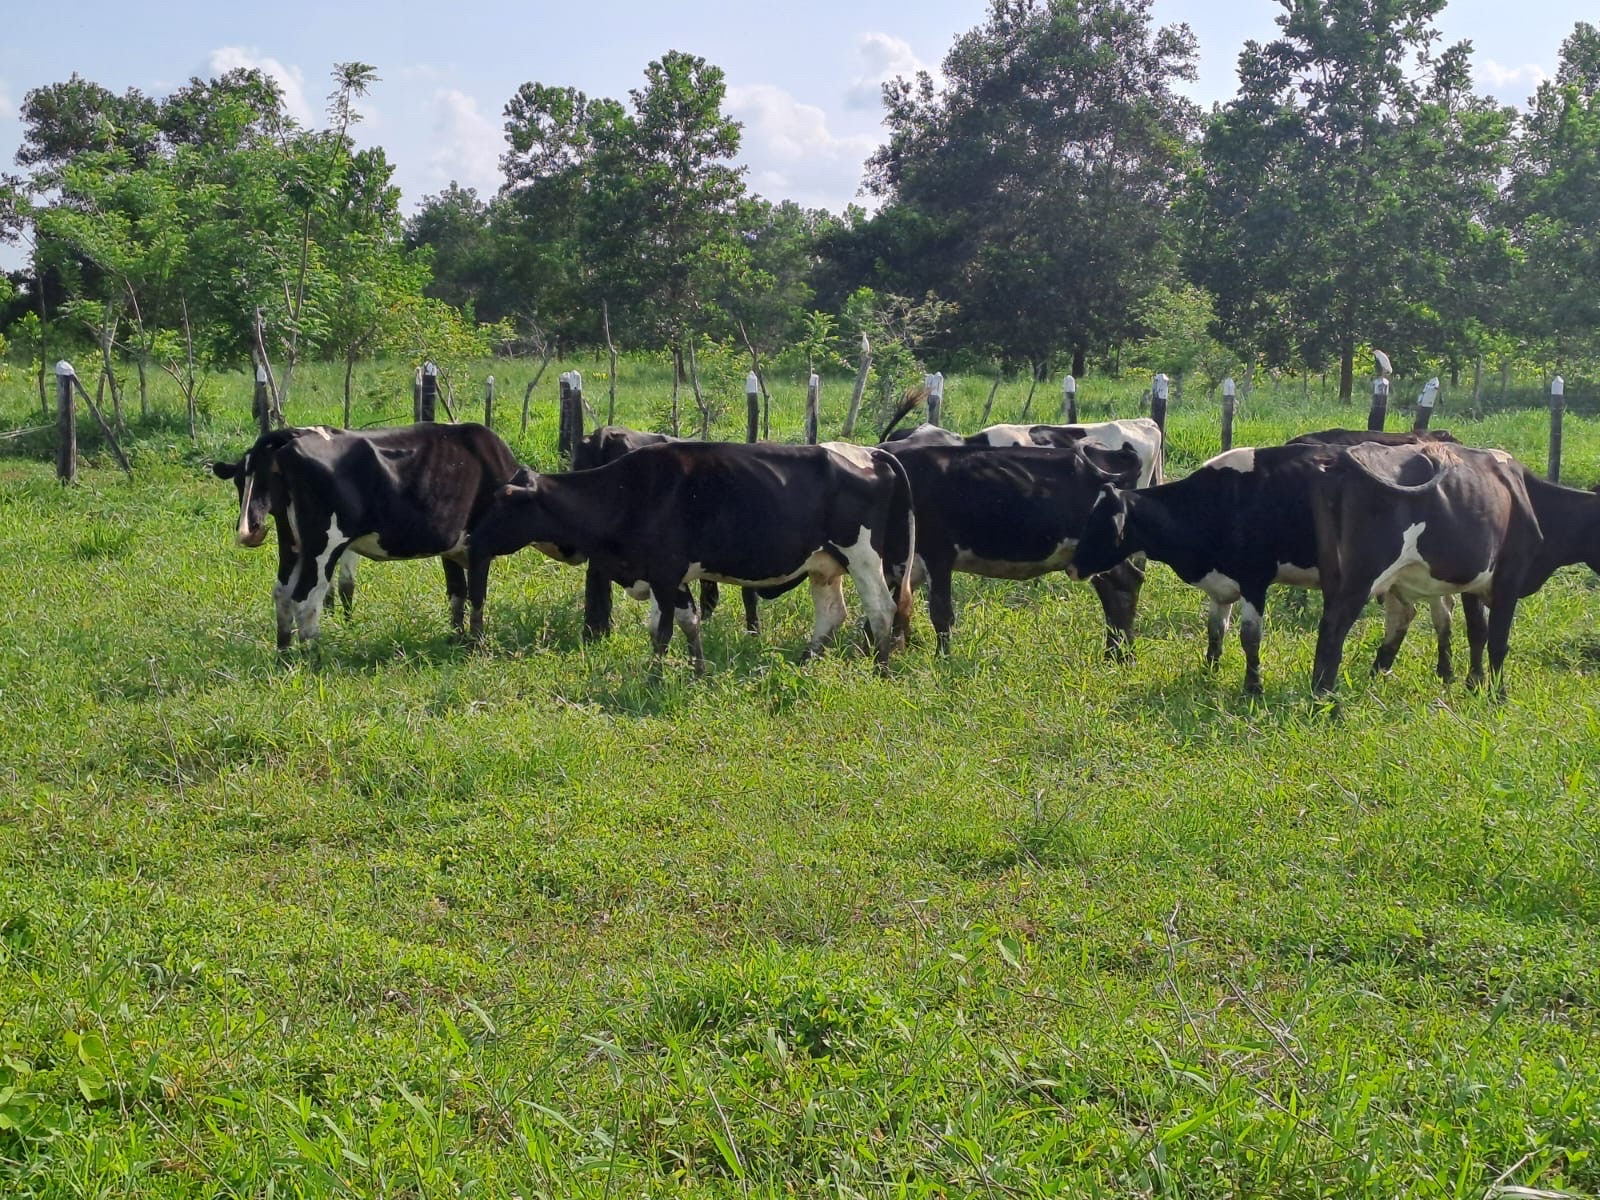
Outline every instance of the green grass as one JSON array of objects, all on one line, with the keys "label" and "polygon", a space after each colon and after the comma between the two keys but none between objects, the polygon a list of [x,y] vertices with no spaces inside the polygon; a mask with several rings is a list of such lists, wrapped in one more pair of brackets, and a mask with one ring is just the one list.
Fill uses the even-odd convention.
[{"label": "green grass", "polygon": [[[579,641],[580,574],[529,554],[496,566],[485,647],[450,642],[441,573],[433,563],[364,566],[354,616],[326,621],[321,652],[278,659],[271,646],[271,552],[232,546],[233,495],[202,463],[247,443],[237,378],[194,447],[160,394],[158,416],[131,431],[136,478],[127,482],[87,433],[83,484],[63,491],[29,440],[0,444],[0,712],[0,1193],[19,1196],[778,1196],[1487,1196],[1497,1186],[1600,1192],[1600,925],[1597,581],[1568,570],[1518,610],[1504,704],[1435,682],[1429,634],[1415,631],[1391,677],[1365,677],[1377,616],[1357,625],[1340,704],[1331,712],[1306,696],[1317,603],[1275,593],[1264,647],[1265,699],[1243,698],[1238,646],[1205,672],[1200,597],[1157,566],[1144,593],[1136,664],[1108,668],[1093,593],[1058,576],[1026,585],[958,578],[955,653],[938,661],[929,627],[882,679],[853,647],[796,667],[811,622],[803,593],[767,606],[763,637],[745,639],[731,610],[707,625],[710,677],[694,680],[681,654],[652,679],[639,606],[618,600],[618,634],[597,647]],[[1240,444],[1361,419],[1363,411],[1258,396],[1237,423]],[[1450,412],[1437,423],[1543,463],[1545,417],[1511,411],[1474,424]],[[1193,398],[1171,414],[1171,463],[1183,472],[1216,449],[1216,409]],[[1600,479],[1600,429],[1568,421],[1567,476]],[[302,421],[337,416],[337,374],[310,372]],[[547,394],[519,453],[548,465],[555,417]],[[988,384],[953,379],[947,413],[971,429]],[[0,385],[0,424],[28,424],[31,394],[17,377]],[[799,431],[798,386],[780,390],[774,433]],[[364,410],[403,411],[405,372],[394,372],[400,404],[371,379]],[[659,375],[618,414],[635,423],[660,401]],[[993,419],[1016,417],[1024,391],[1006,388]]]}]

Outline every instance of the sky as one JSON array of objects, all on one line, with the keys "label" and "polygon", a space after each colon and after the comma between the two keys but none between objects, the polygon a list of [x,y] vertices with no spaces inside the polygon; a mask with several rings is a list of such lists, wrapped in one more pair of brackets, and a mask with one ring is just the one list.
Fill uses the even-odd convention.
[{"label": "sky", "polygon": [[[259,66],[282,84],[291,113],[305,123],[322,124],[333,63],[358,59],[376,66],[380,80],[363,106],[357,141],[385,146],[407,211],[454,180],[488,195],[498,188],[504,102],[529,80],[621,99],[642,82],[644,65],[671,49],[697,54],[726,71],[728,112],[744,124],[741,156],[752,192],[835,211],[865,199],[858,194],[863,162],[882,139],[880,83],[925,68],[934,72],[957,35],[983,22],[985,0],[809,0],[804,4],[719,0],[674,4],[637,0],[552,4],[546,0],[422,3],[417,0],[283,0],[261,5],[218,4],[213,0],[75,0],[71,5],[0,0],[0,170],[10,170],[20,137],[18,106],[28,89],[80,74],[118,92],[132,86],[159,97],[195,75],[208,77],[237,66]],[[1578,17],[1570,0],[1451,0],[1436,23],[1446,42],[1471,39],[1479,88],[1519,106],[1555,68],[1561,43]],[[1200,43],[1199,79],[1182,89],[1206,107],[1235,92],[1237,55],[1245,40],[1273,37],[1278,0],[1152,0],[1156,24],[1188,23]],[[18,248],[0,246],[0,268],[20,265]]]}]

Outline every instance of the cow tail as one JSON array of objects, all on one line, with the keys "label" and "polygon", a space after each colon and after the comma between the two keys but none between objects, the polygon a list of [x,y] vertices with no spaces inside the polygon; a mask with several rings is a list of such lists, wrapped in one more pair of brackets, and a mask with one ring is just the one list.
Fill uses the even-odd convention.
[{"label": "cow tail", "polygon": [[[903,644],[909,635],[913,612],[912,581],[915,556],[915,515],[910,481],[903,464],[891,453],[879,451],[880,457],[887,462],[894,477],[894,485],[889,508],[889,529],[885,545],[886,560],[900,564],[900,577],[894,600],[893,638]],[[899,534],[904,529],[904,543],[902,548]]]}]

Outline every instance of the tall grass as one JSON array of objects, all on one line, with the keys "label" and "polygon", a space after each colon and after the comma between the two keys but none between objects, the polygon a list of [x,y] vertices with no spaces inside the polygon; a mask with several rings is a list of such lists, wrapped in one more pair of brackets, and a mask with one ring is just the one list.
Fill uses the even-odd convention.
[{"label": "tall grass", "polygon": [[[429,562],[365,568],[353,617],[327,621],[321,651],[279,659],[270,646],[272,553],[232,546],[233,496],[201,463],[247,444],[247,386],[226,380],[197,446],[161,394],[156,419],[131,431],[132,482],[92,450],[81,487],[62,490],[27,439],[0,446],[0,701],[0,1191],[17,1196],[511,1195],[1484,1196],[1510,1186],[1579,1194],[1600,1191],[1600,937],[1596,581],[1568,570],[1518,610],[1505,703],[1438,686],[1420,636],[1387,678],[1363,674],[1377,620],[1357,626],[1342,703],[1332,712],[1305,696],[1318,605],[1274,596],[1264,648],[1265,698],[1243,698],[1235,648],[1215,675],[1202,668],[1199,595],[1152,569],[1134,665],[1105,665],[1093,593],[1058,576],[1025,585],[959,578],[954,653],[938,660],[928,629],[883,679],[851,646],[797,667],[810,622],[803,595],[772,603],[758,640],[721,612],[706,627],[711,676],[696,681],[679,656],[652,678],[643,624],[622,616],[608,643],[581,643],[578,574],[527,553],[495,567],[485,647],[451,643],[439,569]],[[1290,393],[1255,396],[1236,426],[1241,445],[1364,415]],[[1510,411],[1476,423],[1446,411],[1435,422],[1541,463],[1545,417]],[[1170,414],[1171,463],[1182,472],[1216,450],[1216,406],[1192,396]],[[510,414],[521,365],[498,364],[504,431],[529,462],[553,463],[553,385],[524,437]],[[666,377],[624,364],[619,417],[635,424],[659,407]],[[409,375],[364,380],[360,421],[409,413]],[[1586,418],[1567,422],[1567,476],[1600,478],[1600,437]],[[294,419],[337,420],[338,380],[307,371]],[[950,422],[972,428],[988,381],[951,380]],[[773,433],[799,436],[799,381],[778,379]],[[32,396],[14,377],[0,393],[7,428],[27,423]],[[836,430],[848,391],[828,380],[822,426]],[[1025,386],[1005,386],[992,419],[1019,416]],[[1102,398],[1126,416],[1138,399],[1132,383]],[[1103,400],[1089,380],[1079,398],[1093,417]]]}]

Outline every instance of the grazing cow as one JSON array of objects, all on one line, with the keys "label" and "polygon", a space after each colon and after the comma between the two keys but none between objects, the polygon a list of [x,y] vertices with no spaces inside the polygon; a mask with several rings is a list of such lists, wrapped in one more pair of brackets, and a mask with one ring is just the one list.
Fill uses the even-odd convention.
[{"label": "grazing cow", "polygon": [[[593,431],[579,443],[572,464],[574,470],[590,469],[604,465],[643,446],[683,440],[670,435],[629,429],[621,426],[602,426]],[[586,640],[593,640],[610,634],[613,596],[612,585],[615,581],[605,576],[592,561],[586,569],[583,634]],[[717,582],[706,580],[700,584],[700,614],[703,619],[710,617],[718,602],[719,592]],[[747,627],[753,632],[754,599],[747,596]],[[686,591],[676,600],[675,609],[694,602]]]},{"label": "grazing cow", "polygon": [[453,627],[459,632],[470,597],[472,636],[480,636],[487,566],[469,582],[466,568],[465,533],[488,508],[496,488],[527,477],[504,442],[482,425],[419,425],[367,431],[338,431],[319,427],[278,430],[261,436],[238,463],[213,463],[216,476],[234,481],[241,502],[236,534],[241,545],[256,546],[265,538],[268,512],[281,516],[280,529],[292,530],[292,538],[280,537],[279,573],[273,590],[279,649],[287,648],[296,629],[303,642],[317,637],[319,610],[338,563],[347,552],[374,559],[443,557]]},{"label": "grazing cow", "polygon": [[[914,520],[905,469],[891,455],[866,447],[677,442],[646,446],[596,469],[537,477],[530,485],[503,488],[467,543],[474,572],[496,557],[540,541],[574,547],[611,578],[648,592],[660,611],[652,631],[655,654],[665,653],[675,620],[684,633],[696,671],[705,669],[698,617],[693,608],[674,604],[685,582],[706,578],[748,586],[777,586],[808,577],[817,619],[807,655],[818,653],[844,620],[842,575],[850,574],[863,601],[881,665],[904,635],[911,614],[910,567],[914,549]],[[899,571],[899,587],[893,595],[884,575],[886,561]]]},{"label": "grazing cow", "polygon": [[1076,425],[1020,424],[1001,424],[989,426],[968,438],[926,422],[910,430],[892,432],[880,445],[894,453],[907,445],[929,445],[1040,446],[1044,447],[1097,446],[1107,450],[1130,450],[1138,456],[1141,466],[1136,486],[1147,487],[1162,480],[1162,436],[1159,426],[1147,417]]},{"label": "grazing cow", "polygon": [[1422,443],[1412,447],[1354,446],[1343,452],[1316,487],[1314,503],[1324,603],[1312,680],[1314,692],[1328,692],[1336,685],[1345,640],[1356,615],[1369,596],[1383,597],[1387,623],[1375,670],[1392,662],[1417,601],[1461,592],[1471,651],[1468,686],[1480,686],[1484,679],[1483,651],[1487,645],[1489,670],[1501,689],[1510,628],[1518,601],[1538,590],[1558,567],[1582,563],[1600,572],[1600,496],[1545,481],[1503,452]]},{"label": "grazing cow", "polygon": [[[917,562],[927,574],[929,615],[937,633],[939,652],[949,653],[952,621],[951,577],[954,570],[993,578],[1030,579],[1068,566],[1080,534],[1101,487],[1109,481],[1132,487],[1143,465],[1132,449],[1104,450],[1089,444],[1069,448],[901,445],[894,450],[910,481],[917,525]],[[1101,600],[1107,627],[1107,655],[1122,658],[1132,649],[1134,616],[1144,572],[1126,561],[1092,580]]]}]

